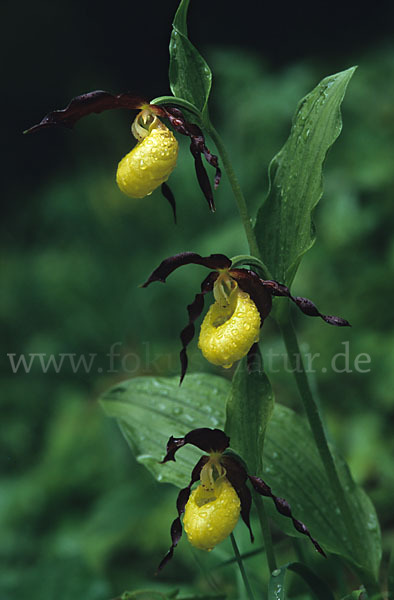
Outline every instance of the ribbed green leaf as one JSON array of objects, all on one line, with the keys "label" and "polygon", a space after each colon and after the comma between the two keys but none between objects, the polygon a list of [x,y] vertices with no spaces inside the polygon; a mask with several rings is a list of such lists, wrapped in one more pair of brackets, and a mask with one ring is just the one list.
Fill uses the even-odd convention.
[{"label": "ribbed green leaf", "polygon": [[173,22],[173,28],[169,44],[170,58],[169,77],[171,90],[174,95],[189,102],[204,114],[207,110],[207,104],[211,88],[212,80],[212,72],[204,59],[193,45],[188,38],[187,29],[187,13],[190,0],[181,0]]},{"label": "ribbed green leaf", "polygon": [[347,70],[323,79],[316,88],[301,100],[294,117],[290,135],[281,151],[274,157],[269,168],[270,188],[268,195],[257,216],[255,231],[262,258],[274,279],[289,285],[293,279],[302,256],[315,242],[315,234],[312,218],[312,212],[322,195],[323,188],[322,177],[323,165],[328,151],[340,133],[342,125],[340,108],[348,84],[355,70],[355,66]]},{"label": "ribbed green leaf", "polygon": [[335,600],[334,595],[323,580],[322,580],[309,569],[306,565],[299,563],[290,563],[272,572],[269,583],[268,596],[268,600],[283,600],[286,598],[285,591],[285,575],[288,570],[295,572],[303,579],[310,589],[317,600]]},{"label": "ribbed green leaf", "polygon": [[146,466],[158,481],[168,482],[182,488],[189,482],[191,471],[201,455],[200,451],[191,446],[186,446],[177,455],[176,461],[162,465],[158,463],[165,455],[167,442],[170,436],[181,437],[194,428],[202,427],[223,428],[225,417],[225,400],[229,392],[230,382],[221,377],[207,374],[191,374],[186,376],[180,387],[178,376],[170,378],[160,377],[140,377],[126,381],[112,388],[101,397],[101,403],[108,416],[116,418],[123,433],[138,461]]},{"label": "ribbed green leaf", "polygon": [[225,431],[230,436],[232,449],[244,459],[252,473],[258,475],[262,475],[262,467],[263,447],[266,428],[273,411],[274,399],[271,385],[260,364],[256,363],[250,374],[247,369],[246,356],[239,364],[232,380],[232,388],[227,403],[227,407]]},{"label": "ribbed green leaf", "polygon": [[[182,488],[189,482],[191,471],[201,454],[197,449],[187,446],[178,453],[176,462],[158,464],[164,455],[167,441],[171,435],[182,436],[192,429],[199,427],[213,427],[224,428],[226,400],[231,391],[231,383],[224,378],[206,374],[192,374],[185,377],[183,384],[179,387],[179,378],[149,377],[140,377],[123,382],[112,388],[102,396],[101,403],[108,416],[116,418],[126,439],[139,462],[145,465],[158,480],[172,483]],[[276,404],[267,428],[264,445],[264,464],[263,477],[276,495],[286,498],[291,505],[294,517],[304,522],[325,551],[336,553],[354,563],[354,558],[346,536],[346,531],[337,502],[331,491],[310,431],[303,419],[287,408]],[[334,452],[337,469],[363,541],[361,567],[369,572],[376,578],[381,556],[380,532],[374,507],[362,489],[355,484],[343,459]],[[298,536],[289,519],[278,514],[271,501],[267,500],[266,507],[270,515],[284,532],[292,536]],[[250,420],[256,416],[250,411]]]},{"label": "ribbed green leaf", "polygon": [[[294,516],[305,523],[313,536],[319,541],[325,551],[336,553],[354,563],[354,557],[346,535],[346,531],[339,508],[331,490],[311,433],[305,421],[288,408],[276,405],[273,416],[268,426],[264,450],[264,479],[272,488],[275,494],[284,497],[291,505]],[[375,510],[372,503],[362,489],[354,483],[346,463],[333,449],[334,457],[339,475],[358,528],[363,539],[362,558],[362,568],[377,576],[381,555],[381,544],[380,531]],[[291,522],[283,517],[278,516],[272,504],[267,503],[267,508],[270,514],[280,525],[281,529],[290,535],[294,535]]]}]

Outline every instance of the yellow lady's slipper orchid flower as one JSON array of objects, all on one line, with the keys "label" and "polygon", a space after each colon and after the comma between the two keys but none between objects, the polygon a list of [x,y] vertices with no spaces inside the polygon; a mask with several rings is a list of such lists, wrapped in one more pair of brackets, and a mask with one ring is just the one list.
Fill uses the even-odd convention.
[{"label": "yellow lady's slipper orchid flower", "polygon": [[[175,461],[175,453],[186,444],[192,444],[208,454],[201,457],[193,469],[189,485],[180,491],[177,500],[178,517],[173,521],[171,528],[171,547],[157,569],[162,569],[171,558],[182,535],[182,525],[181,518],[183,514],[183,527],[191,544],[201,550],[210,551],[231,534],[240,516],[249,529],[252,543],[254,539],[250,524],[251,492],[246,484],[248,479],[258,494],[272,499],[278,512],[292,520],[294,528],[299,532],[309,537],[318,552],[325,556],[325,553],[304,524],[293,517],[290,506],[285,499],[275,496],[269,486],[259,477],[248,475],[241,461],[232,453],[226,453],[231,439],[220,429],[199,428],[191,431],[182,438],[171,437],[167,444],[167,452],[162,462]],[[200,481],[197,488],[192,491],[192,485]]]},{"label": "yellow lady's slipper orchid flower", "polygon": [[240,500],[235,490],[229,481],[225,478],[215,484],[211,491],[200,485],[192,492],[185,508],[185,512],[183,520],[183,525],[189,541],[195,547],[203,550],[210,551],[217,545],[230,535],[238,521],[240,513]]},{"label": "yellow lady's slipper orchid flower", "polygon": [[252,358],[259,337],[260,329],[272,309],[272,296],[288,297],[304,314],[321,318],[327,323],[337,326],[349,326],[348,321],[339,317],[321,314],[313,302],[304,297],[292,297],[289,289],[284,285],[272,280],[264,280],[255,272],[246,268],[233,268],[231,260],[223,254],[214,254],[204,257],[192,252],[185,252],[167,258],[156,268],[142,287],[146,287],[154,281],[165,282],[168,275],[181,266],[191,264],[201,265],[213,270],[201,284],[201,292],[196,295],[194,301],[188,306],[189,322],[181,333],[182,349],[180,353],[181,365],[181,383],[185,375],[188,364],[186,349],[193,338],[195,331],[194,322],[200,315],[204,306],[204,295],[213,290],[215,302],[210,308],[202,323],[198,344],[205,358],[213,364],[228,368],[235,362],[247,355]]},{"label": "yellow lady's slipper orchid flower", "polygon": [[190,138],[190,150],[193,156],[198,182],[211,210],[215,212],[215,207],[211,185],[202,161],[202,156],[215,170],[214,189],[219,185],[221,174],[217,157],[208,150],[203,133],[199,126],[186,120],[181,110],[172,104],[160,106],[152,104],[141,98],[127,93],[115,95],[105,91],[98,90],[74,97],[65,109],[50,112],[37,124],[29,128],[25,133],[30,133],[43,128],[61,125],[70,128],[82,117],[114,108],[139,109],[140,111],[132,126],[132,132],[139,143],[119,162],[116,178],[119,188],[127,195],[134,198],[142,198],[152,193],[157,187],[161,186],[161,191],[170,204],[176,221],[175,200],[166,182],[176,165],[178,153],[178,143],[172,133],[159,118],[167,118],[177,132]]},{"label": "yellow lady's slipper orchid flower", "polygon": [[261,324],[260,314],[255,304],[248,294],[244,292],[237,285],[231,293],[227,305],[217,300],[210,307],[201,326],[198,346],[207,360],[213,364],[226,368],[230,368],[234,362],[239,360],[248,353],[253,344],[258,342]]},{"label": "yellow lady's slipper orchid flower", "polygon": [[172,132],[164,125],[156,115],[146,108],[137,115],[132,127],[132,131],[138,141],[136,145],[119,163],[116,176],[116,180],[120,190],[130,197],[141,198],[151,194],[156,188],[166,181],[176,166],[178,154],[178,143]]}]

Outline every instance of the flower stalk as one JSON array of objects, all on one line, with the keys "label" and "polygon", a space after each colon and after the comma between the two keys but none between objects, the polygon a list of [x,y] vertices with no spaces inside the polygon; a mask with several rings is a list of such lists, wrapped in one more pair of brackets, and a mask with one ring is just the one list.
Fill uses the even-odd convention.
[{"label": "flower stalk", "polygon": [[238,547],[233,533],[231,533],[230,536],[231,541],[234,552],[235,558],[239,568],[241,575],[242,579],[244,583],[247,595],[250,600],[254,600],[254,596],[248,579]]},{"label": "flower stalk", "polygon": [[226,172],[236,200],[238,209],[243,225],[251,254],[260,261],[260,267],[263,277],[267,279],[272,279],[268,269],[262,260],[253,228],[246,201],[228,155],[227,151],[219,134],[215,128],[210,124],[209,129],[209,133],[217,148],[223,167]]},{"label": "flower stalk", "polygon": [[264,542],[264,546],[268,565],[270,573],[271,573],[277,568],[277,564],[273,545],[271,531],[269,525],[269,523],[262,498],[258,494],[254,492],[253,495],[253,499],[257,510],[260,526],[262,533]]}]

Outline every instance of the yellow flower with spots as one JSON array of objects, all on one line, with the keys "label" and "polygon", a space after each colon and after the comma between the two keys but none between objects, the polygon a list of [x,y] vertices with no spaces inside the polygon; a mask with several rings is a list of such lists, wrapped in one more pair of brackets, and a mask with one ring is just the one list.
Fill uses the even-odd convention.
[{"label": "yellow flower with spots", "polygon": [[105,91],[99,90],[74,97],[65,109],[50,112],[37,124],[24,132],[30,133],[40,129],[59,125],[72,128],[79,119],[90,114],[117,108],[140,110],[132,125],[132,132],[138,143],[119,163],[116,178],[120,190],[128,196],[134,198],[142,198],[150,194],[160,186],[163,194],[170,204],[176,221],[176,209],[174,197],[166,182],[176,165],[178,153],[178,141],[161,119],[166,118],[177,132],[190,138],[190,148],[194,161],[198,182],[211,210],[215,212],[215,207],[211,185],[202,161],[202,156],[215,170],[214,189],[219,185],[221,174],[217,157],[207,148],[202,130],[194,123],[188,122],[179,108],[172,104],[159,106],[154,101],[150,104],[142,98],[126,93],[115,95]]},{"label": "yellow flower with spots", "polygon": [[[248,353],[252,345],[258,341],[261,324],[260,312],[248,293],[242,291],[235,280],[224,274],[220,274],[214,285],[215,303],[210,306],[201,326],[198,346],[207,360],[213,364],[226,368],[230,368],[234,362],[239,360]],[[230,287],[231,291],[226,295],[226,286]]]},{"label": "yellow flower with spots", "polygon": [[215,301],[209,309],[201,325],[198,345],[206,359],[213,364],[228,368],[235,362],[246,356],[252,359],[257,349],[255,345],[259,340],[261,328],[272,307],[272,296],[288,297],[306,315],[319,317],[329,324],[337,326],[350,326],[344,318],[321,314],[312,301],[302,297],[293,297],[288,288],[284,285],[272,280],[264,280],[254,271],[247,268],[235,268],[229,258],[222,254],[215,254],[205,257],[192,252],[185,252],[170,257],[161,262],[141,287],[146,287],[156,281],[165,282],[167,277],[175,270],[183,265],[196,264],[213,269],[201,284],[201,291],[196,295],[194,300],[188,307],[189,322],[180,334],[182,349],[180,353],[181,365],[181,383],[186,373],[188,362],[186,349],[196,333],[194,323],[201,314],[204,307],[204,298],[207,293],[213,292]]},{"label": "yellow flower with spots", "polygon": [[166,182],[176,165],[178,154],[178,142],[173,134],[149,108],[144,108],[137,116],[132,126],[132,133],[138,141],[136,145],[119,163],[116,176],[116,180],[120,190],[130,197],[141,198],[151,194],[156,188]]},{"label": "yellow flower with spots", "polygon": [[[192,444],[208,454],[202,456],[192,471],[190,483],[179,492],[177,500],[178,517],[173,521],[171,528],[171,547],[157,569],[162,569],[172,557],[175,549],[182,535],[182,523],[190,543],[197,548],[209,552],[231,534],[240,516],[248,528],[252,543],[254,539],[250,524],[251,492],[247,484],[248,480],[258,494],[272,499],[279,513],[291,519],[296,530],[309,537],[318,552],[325,555],[323,550],[304,524],[293,517],[290,506],[285,499],[275,496],[270,488],[261,478],[249,475],[240,459],[228,451],[230,439],[221,429],[198,428],[191,431],[181,438],[171,437],[167,444],[167,452],[162,462],[175,461],[175,453],[186,444]],[[198,486],[192,491],[192,486],[198,482]]]}]

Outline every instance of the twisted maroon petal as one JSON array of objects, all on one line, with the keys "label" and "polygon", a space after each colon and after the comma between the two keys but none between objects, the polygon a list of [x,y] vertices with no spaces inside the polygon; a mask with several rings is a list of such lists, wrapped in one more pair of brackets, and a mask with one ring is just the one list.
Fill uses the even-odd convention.
[{"label": "twisted maroon petal", "polygon": [[195,160],[195,165],[198,181],[211,210],[214,212],[215,208],[211,186],[206,172],[201,160],[201,155],[204,155],[205,159],[211,166],[215,168],[215,173],[214,186],[216,190],[221,180],[221,171],[218,164],[218,157],[210,152],[205,143],[205,139],[202,130],[196,124],[188,122],[179,108],[172,106],[163,107],[170,122],[176,131],[181,134],[191,138],[190,150]]},{"label": "twisted maroon petal", "polygon": [[[102,90],[98,90],[77,96],[70,101],[66,108],[50,112],[37,124],[26,130],[25,133],[31,133],[45,127],[62,125],[71,129],[78,120],[93,113],[100,113],[106,110],[119,108],[134,109],[138,109],[149,103],[140,97],[130,93],[125,93],[114,95],[108,92]],[[152,108],[154,111],[162,113],[162,109]]]},{"label": "twisted maroon petal", "polygon": [[194,337],[195,331],[194,321],[199,317],[204,307],[204,295],[209,292],[212,291],[214,283],[218,277],[218,273],[214,271],[209,274],[204,280],[201,285],[201,292],[196,295],[194,301],[187,306],[189,321],[185,328],[181,332],[180,337],[182,344],[182,348],[180,352],[181,370],[180,385],[185,377],[188,365],[187,347]]},{"label": "twisted maroon petal", "polygon": [[311,535],[307,527],[300,521],[293,517],[289,503],[283,498],[278,497],[273,494],[271,488],[260,478],[248,475],[249,478],[254,488],[260,495],[271,498],[274,502],[276,508],[279,513],[291,519],[296,530],[309,537],[318,552],[326,558],[326,554],[318,543]]},{"label": "twisted maroon petal", "polygon": [[290,291],[286,286],[275,281],[260,279],[260,284],[274,296],[278,296],[287,297],[296,304],[299,309],[306,315],[314,317],[319,317],[329,324],[336,326],[351,326],[347,320],[340,317],[322,314],[311,300],[301,297],[293,297],[290,292]]},{"label": "twisted maroon petal", "polygon": [[187,487],[180,490],[177,499],[176,505],[177,505],[178,516],[172,523],[170,532],[172,544],[169,550],[160,563],[157,570],[156,575],[168,562],[172,558],[174,550],[182,536],[182,529],[181,516],[184,512],[188,500],[191,492],[191,486],[200,479],[200,474],[203,467],[210,458],[206,456],[203,456],[194,468],[192,472],[191,479]]},{"label": "twisted maroon petal", "polygon": [[197,264],[212,269],[223,269],[231,267],[231,262],[229,258],[222,254],[212,254],[207,257],[203,257],[196,253],[190,252],[184,252],[172,256],[162,261],[149,277],[142,287],[146,287],[150,284],[155,281],[165,282],[166,278],[175,270],[183,265],[192,264]]},{"label": "twisted maroon petal", "polygon": [[190,145],[190,150],[194,158],[195,164],[195,168],[198,182],[203,193],[208,203],[210,209],[213,213],[216,210],[214,202],[212,190],[208,176],[206,171],[203,165],[199,149],[193,138]]},{"label": "twisted maroon petal", "polygon": [[164,197],[169,203],[171,207],[173,214],[174,219],[174,223],[177,224],[176,205],[175,198],[170,188],[167,183],[163,182],[161,186],[161,190],[162,194]]}]

